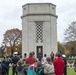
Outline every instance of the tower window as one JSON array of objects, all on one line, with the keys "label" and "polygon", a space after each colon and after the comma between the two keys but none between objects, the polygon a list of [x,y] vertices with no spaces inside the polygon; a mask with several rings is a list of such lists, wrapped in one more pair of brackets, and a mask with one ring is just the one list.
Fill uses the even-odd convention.
[{"label": "tower window", "polygon": [[40,43],[38,42],[43,43],[43,22],[35,22],[36,24],[36,43]]}]

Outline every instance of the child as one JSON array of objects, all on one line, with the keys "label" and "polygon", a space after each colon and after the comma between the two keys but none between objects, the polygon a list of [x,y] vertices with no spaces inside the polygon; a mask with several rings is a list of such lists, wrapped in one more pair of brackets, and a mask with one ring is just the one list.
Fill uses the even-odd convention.
[{"label": "child", "polygon": [[16,69],[17,75],[27,75],[27,72],[23,65],[23,61],[21,60],[19,60],[18,63],[18,65]]},{"label": "child", "polygon": [[37,62],[37,67],[35,69],[36,75],[45,75],[44,72],[44,70],[43,69],[40,61]]},{"label": "child", "polygon": [[36,62],[35,63],[31,65],[28,67],[28,71],[27,75],[34,75],[35,72]]}]

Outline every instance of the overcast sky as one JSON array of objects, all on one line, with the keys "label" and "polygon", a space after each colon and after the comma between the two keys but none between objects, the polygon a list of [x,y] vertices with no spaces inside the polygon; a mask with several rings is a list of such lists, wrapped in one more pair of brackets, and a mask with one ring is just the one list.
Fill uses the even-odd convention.
[{"label": "overcast sky", "polygon": [[76,0],[0,0],[0,45],[1,45],[3,38],[3,34],[4,34],[6,30],[16,28],[22,29],[22,24],[21,26],[22,20],[21,22],[22,10],[22,5],[26,4],[27,3],[43,3],[47,2],[52,3],[56,5],[56,15],[58,15],[57,24],[57,33],[58,41],[63,42],[65,41],[63,41],[64,39],[64,32],[65,30],[72,21],[76,21]]}]

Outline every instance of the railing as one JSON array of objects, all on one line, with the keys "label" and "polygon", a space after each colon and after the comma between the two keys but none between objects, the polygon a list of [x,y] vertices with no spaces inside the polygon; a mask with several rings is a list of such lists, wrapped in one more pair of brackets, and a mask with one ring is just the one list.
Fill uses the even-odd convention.
[{"label": "railing", "polygon": [[67,67],[72,68],[74,68],[74,61],[73,63],[69,63],[67,60]]}]

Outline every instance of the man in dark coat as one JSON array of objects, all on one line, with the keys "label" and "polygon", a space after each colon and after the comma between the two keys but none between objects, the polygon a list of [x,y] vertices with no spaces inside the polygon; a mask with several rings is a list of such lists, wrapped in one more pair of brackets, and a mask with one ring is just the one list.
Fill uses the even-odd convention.
[{"label": "man in dark coat", "polygon": [[19,61],[19,57],[16,55],[19,53],[15,52],[14,51],[14,55],[11,60],[12,60],[12,75],[15,75],[16,71],[17,63]]},{"label": "man in dark coat", "polygon": [[5,61],[6,69],[6,71],[7,75],[9,75],[9,64],[11,63],[11,59],[9,59],[8,55],[6,59],[5,58],[6,63]]},{"label": "man in dark coat", "polygon": [[6,68],[6,63],[5,59],[4,59],[1,64],[2,68],[2,75],[7,75],[6,72],[7,66]]},{"label": "man in dark coat", "polygon": [[67,62],[66,57],[63,53],[62,58],[63,59],[65,64],[64,71],[64,75],[67,75]]}]

